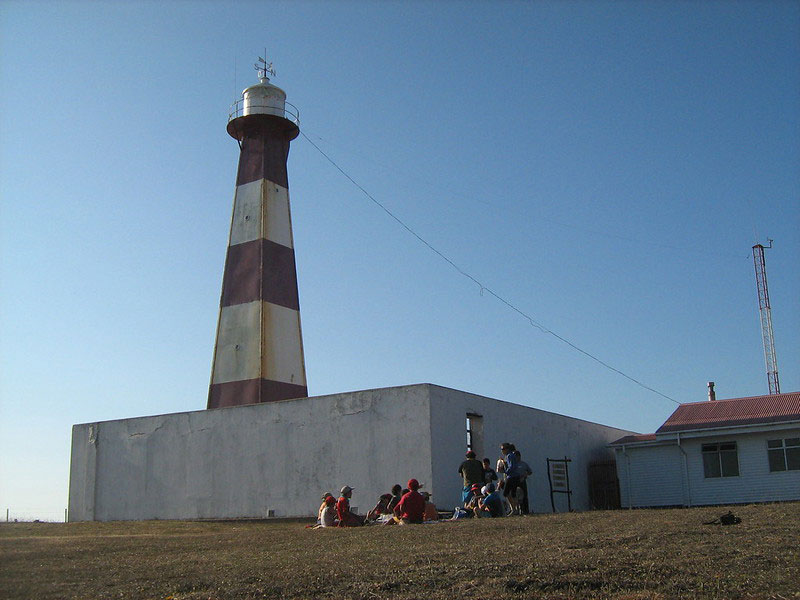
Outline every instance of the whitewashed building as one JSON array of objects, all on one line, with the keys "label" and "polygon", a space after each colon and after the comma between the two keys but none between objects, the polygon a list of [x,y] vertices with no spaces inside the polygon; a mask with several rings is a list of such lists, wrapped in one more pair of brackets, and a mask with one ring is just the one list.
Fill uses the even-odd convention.
[{"label": "whitewashed building", "polygon": [[[356,488],[351,503],[363,514],[395,483],[403,483],[413,476],[423,483],[439,507],[451,508],[460,502],[462,482],[457,472],[468,445],[481,457],[497,458],[501,441],[515,443],[534,472],[528,483],[532,512],[552,511],[546,459],[568,459],[571,508],[579,510],[591,508],[589,472],[593,466],[614,461],[609,442],[631,432],[430,384],[405,386],[198,411],[77,425],[73,426],[69,500],[69,521],[113,520],[292,517],[315,515],[323,492],[337,492],[345,484]],[[567,498],[562,493],[554,497],[555,510],[567,510]]]},{"label": "whitewashed building", "polygon": [[615,451],[622,507],[685,506],[800,500],[800,393],[791,393],[682,404],[654,434],[624,436],[610,445]]}]

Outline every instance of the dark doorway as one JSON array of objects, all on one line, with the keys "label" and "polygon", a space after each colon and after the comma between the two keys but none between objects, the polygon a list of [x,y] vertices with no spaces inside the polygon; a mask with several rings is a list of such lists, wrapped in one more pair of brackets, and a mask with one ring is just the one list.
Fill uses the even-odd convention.
[{"label": "dark doorway", "polygon": [[589,479],[589,487],[590,501],[592,509],[600,510],[615,509],[620,508],[620,502],[619,481],[617,477],[616,465],[616,461],[612,460],[610,461],[596,462],[590,464],[588,469]]}]

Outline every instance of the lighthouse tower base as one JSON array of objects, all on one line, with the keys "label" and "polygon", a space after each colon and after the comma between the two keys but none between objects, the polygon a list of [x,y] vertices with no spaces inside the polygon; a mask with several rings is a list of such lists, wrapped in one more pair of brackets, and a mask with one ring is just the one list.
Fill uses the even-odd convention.
[{"label": "lighthouse tower base", "polygon": [[587,474],[589,462],[614,459],[606,445],[630,432],[429,384],[420,384],[277,402],[77,425],[73,427],[69,499],[69,521],[299,517],[315,516],[323,492],[337,493],[344,484],[355,488],[352,503],[364,513],[393,485],[414,477],[423,482],[438,506],[451,508],[460,502],[462,483],[456,471],[465,454],[466,420],[470,416],[471,443],[479,455],[495,458],[501,442],[514,440],[535,472],[528,484],[534,512],[550,511],[549,490],[544,464],[546,458],[569,456],[574,509],[590,508]]}]

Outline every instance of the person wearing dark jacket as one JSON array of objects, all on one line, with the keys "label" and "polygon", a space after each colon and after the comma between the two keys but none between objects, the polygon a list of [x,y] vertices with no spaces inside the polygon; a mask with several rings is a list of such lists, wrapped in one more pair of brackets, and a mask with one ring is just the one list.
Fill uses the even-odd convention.
[{"label": "person wearing dark jacket", "polygon": [[516,455],[519,462],[517,463],[520,479],[517,488],[521,493],[522,496],[519,502],[519,509],[521,514],[529,514],[529,499],[527,482],[527,478],[532,475],[532,471],[529,465],[521,459],[521,454],[517,449]]},{"label": "person wearing dark jacket", "polygon": [[483,464],[476,459],[475,452],[471,450],[466,453],[466,460],[462,462],[457,472],[463,477],[462,501],[465,506],[472,496],[472,486],[478,483],[481,487],[484,483],[484,473]]}]

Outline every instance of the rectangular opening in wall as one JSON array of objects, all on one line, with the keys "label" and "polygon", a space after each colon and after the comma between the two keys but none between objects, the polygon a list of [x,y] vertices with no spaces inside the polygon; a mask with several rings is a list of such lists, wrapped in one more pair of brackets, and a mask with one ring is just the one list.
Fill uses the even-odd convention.
[{"label": "rectangular opening in wall", "polygon": [[482,416],[474,413],[466,413],[466,447],[468,451],[470,450],[474,451],[478,460],[482,460],[484,451],[483,434],[483,421]]}]

